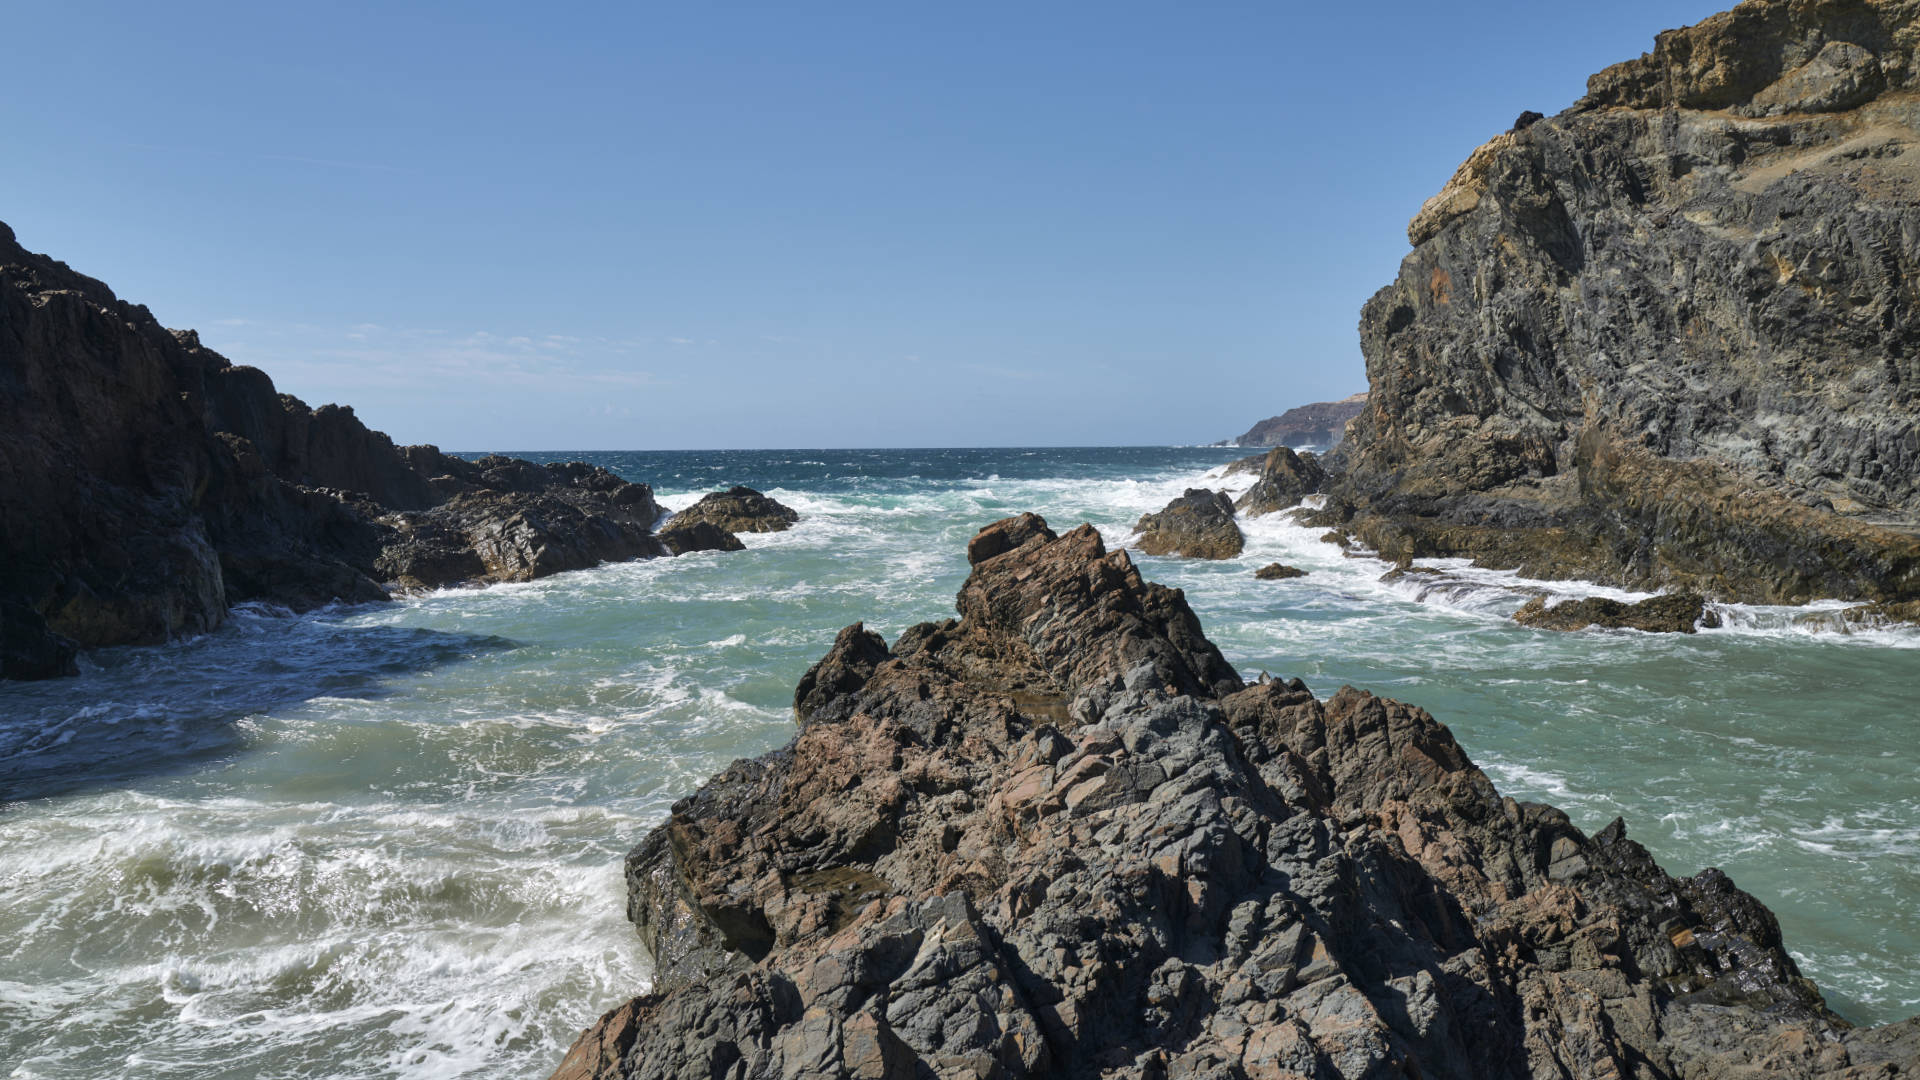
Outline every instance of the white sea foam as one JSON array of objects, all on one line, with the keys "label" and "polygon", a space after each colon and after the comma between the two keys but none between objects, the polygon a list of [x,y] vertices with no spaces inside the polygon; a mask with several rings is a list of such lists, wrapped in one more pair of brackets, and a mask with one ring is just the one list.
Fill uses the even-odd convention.
[{"label": "white sea foam", "polygon": [[[803,514],[793,530],[744,536],[747,551],[704,559],[664,559],[302,616],[248,607],[219,632],[177,649],[112,651],[90,658],[81,680],[0,690],[0,783],[39,761],[97,781],[39,795],[0,814],[0,1050],[19,1078],[74,1075],[76,1052],[160,1080],[213,1075],[418,1077],[543,1075],[583,1023],[647,983],[645,961],[623,916],[619,858],[670,805],[728,762],[790,739],[792,686],[843,626],[859,619],[885,634],[950,614],[973,530],[999,517],[1035,509],[1059,531],[1090,521],[1110,545],[1125,544],[1135,521],[1195,485],[1243,491],[1253,476],[1214,477],[1205,459],[1153,468],[1077,467],[1038,477],[1026,450],[961,473],[929,454],[920,480],[857,479],[761,488]],[[1587,829],[1618,815],[1677,873],[1719,864],[1774,906],[1803,964],[1837,1000],[1881,1012],[1920,994],[1920,845],[1906,689],[1916,677],[1913,632],[1820,630],[1800,617],[1830,610],[1725,608],[1728,628],[1691,637],[1533,633],[1509,619],[1528,596],[1645,595],[1438,562],[1450,583],[1380,582],[1389,564],[1344,552],[1284,513],[1241,519],[1247,549],[1224,563],[1139,557],[1146,576],[1180,588],[1238,669],[1300,676],[1322,694],[1347,682],[1430,707],[1504,791],[1557,803]],[[844,477],[862,461],[817,452],[781,458]],[[1257,582],[1251,571],[1276,560],[1308,571],[1301,579]]]}]

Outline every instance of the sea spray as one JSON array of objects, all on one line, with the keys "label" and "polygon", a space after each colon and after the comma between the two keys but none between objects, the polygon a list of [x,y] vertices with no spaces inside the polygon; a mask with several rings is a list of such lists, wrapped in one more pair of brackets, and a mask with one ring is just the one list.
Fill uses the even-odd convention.
[{"label": "sea spray", "polygon": [[[789,739],[792,686],[845,624],[860,620],[888,636],[948,613],[965,572],[964,543],[982,523],[1031,508],[1058,525],[1091,520],[1111,546],[1127,542],[1133,522],[1193,485],[1243,490],[1251,476],[1219,477],[1232,450],[1134,448],[1114,450],[821,451],[586,455],[634,479],[651,480],[674,509],[736,482],[758,487],[803,514],[792,531],[746,536],[747,551],[638,563],[301,617],[249,608],[219,632],[174,647],[103,651],[77,681],[0,687],[0,780],[12,801],[0,817],[0,1057],[23,1077],[525,1076],[548,1071],[581,1025],[647,983],[647,961],[623,916],[622,854],[671,804],[720,768]],[[1910,688],[1920,685],[1920,633],[1892,628],[1842,634],[1794,621],[1805,609],[1732,609],[1724,628],[1685,638],[1617,631],[1559,634],[1522,629],[1508,617],[1530,594],[1642,596],[1438,563],[1450,585],[1380,581],[1389,564],[1349,554],[1280,514],[1241,520],[1247,551],[1223,563],[1140,558],[1146,576],[1184,589],[1211,637],[1245,674],[1298,675],[1323,696],[1347,682],[1422,704],[1448,725],[1507,794],[1556,802],[1590,831],[1619,814],[1672,870],[1719,865],[1778,913],[1790,947],[1840,1011],[1861,1022],[1904,1017],[1920,1006],[1920,845]],[[1278,560],[1308,572],[1293,581],[1256,581],[1252,570]]]}]

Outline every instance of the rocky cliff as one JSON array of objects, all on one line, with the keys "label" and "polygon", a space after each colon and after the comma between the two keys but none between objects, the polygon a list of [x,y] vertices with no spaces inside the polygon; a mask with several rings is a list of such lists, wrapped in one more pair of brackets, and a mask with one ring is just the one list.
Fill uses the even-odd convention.
[{"label": "rocky cliff", "polygon": [[664,550],[649,531],[661,513],[649,489],[580,463],[546,466],[503,458],[467,463],[427,446],[398,447],[339,405],[314,408],[276,391],[268,375],[203,348],[192,331],[167,331],[144,307],[120,301],[106,285],[18,245],[11,230],[0,223],[0,678],[44,677],[72,671],[76,648],[161,641],[213,629],[235,602],[260,599],[303,610],[333,600],[385,600],[386,587],[525,578]]},{"label": "rocky cliff", "polygon": [[1636,587],[1683,587],[1738,601],[1789,602],[1821,597],[1893,600],[1920,595],[1920,128],[1920,3],[1855,0],[1752,0],[1696,26],[1660,34],[1651,53],[1593,76],[1586,98],[1549,119],[1532,113],[1476,151],[1413,220],[1399,278],[1368,301],[1360,322],[1371,396],[1332,461],[1340,476],[1326,516],[1390,556],[1461,555],[1538,576],[1591,578]]},{"label": "rocky cliff", "polygon": [[1061,535],[1027,514],[987,527],[968,546],[972,572],[957,598],[960,618],[910,627],[891,645],[859,624],[846,628],[795,693],[799,733],[785,749],[731,766],[686,800],[627,857],[628,911],[657,963],[652,991],[612,1010],[578,1039],[555,1080],[999,1077],[1447,1078],[1894,1077],[1920,1071],[1920,1020],[1859,1031],[1832,1015],[1785,951],[1775,918],[1717,870],[1673,878],[1615,822],[1589,836],[1552,808],[1502,798],[1440,723],[1418,708],[1350,689],[1321,701],[1296,681],[1245,684],[1207,640],[1181,593],[1148,582],[1087,525]]},{"label": "rocky cliff", "polygon": [[1320,402],[1292,408],[1281,414],[1261,421],[1240,436],[1223,445],[1243,447],[1271,447],[1280,446],[1329,448],[1344,438],[1346,426],[1364,407],[1368,395],[1365,391],[1333,402]]}]

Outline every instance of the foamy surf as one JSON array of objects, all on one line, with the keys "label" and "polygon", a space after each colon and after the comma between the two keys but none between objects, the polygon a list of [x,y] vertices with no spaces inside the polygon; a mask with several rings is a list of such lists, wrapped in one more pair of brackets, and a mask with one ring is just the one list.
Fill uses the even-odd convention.
[{"label": "foamy surf", "polygon": [[[619,858],[673,803],[726,764],[790,738],[792,687],[843,626],[858,620],[888,636],[951,612],[972,532],[998,517],[1033,509],[1060,529],[1090,521],[1111,546],[1125,545],[1137,520],[1195,485],[1243,492],[1253,476],[1210,477],[1244,450],[1121,449],[602,455],[600,462],[654,484],[669,507],[737,482],[761,488],[803,514],[793,530],[746,536],[743,553],[614,565],[529,583],[457,590],[301,616],[248,607],[219,632],[171,648],[104,651],[78,680],[0,688],[0,888],[0,1055],[16,1077],[520,1077],[545,1075],[582,1024],[646,985],[646,960],[623,914]],[[1557,634],[1527,630],[1509,618],[1530,594],[1640,596],[1441,563],[1448,586],[1381,581],[1387,562],[1348,554],[1278,513],[1242,521],[1246,552],[1223,563],[1139,557],[1146,576],[1184,589],[1210,635],[1241,672],[1298,676],[1323,695],[1348,682],[1425,706],[1449,726],[1507,794],[1554,802],[1591,830],[1617,815],[1676,872],[1718,864],[1777,911],[1792,949],[1841,1011],[1860,1021],[1906,1016],[1920,996],[1920,877],[1910,692],[1920,681],[1920,656],[1910,631],[1829,632],[1794,619],[1828,609],[1727,609],[1725,628],[1684,638],[1623,632]],[[1308,571],[1302,579],[1258,582],[1252,571],[1276,560]]]}]

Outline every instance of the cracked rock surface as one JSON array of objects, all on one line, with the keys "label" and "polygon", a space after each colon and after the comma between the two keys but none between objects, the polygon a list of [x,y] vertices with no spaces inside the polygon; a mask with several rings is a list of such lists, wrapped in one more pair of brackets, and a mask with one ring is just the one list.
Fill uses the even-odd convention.
[{"label": "cracked rock surface", "polygon": [[861,625],[846,628],[796,693],[797,736],[782,750],[731,766],[686,800],[628,856],[629,913],[656,962],[654,987],[588,1028],[555,1074],[556,1079],[932,1077],[1890,1077],[1914,1072],[1920,1020],[1856,1031],[1832,1014],[1786,953],[1773,915],[1716,870],[1673,878],[1615,822],[1588,836],[1554,808],[1502,798],[1440,723],[1419,708],[1349,688],[1321,701],[1297,681],[1245,684],[1206,638],[1181,593],[1144,581],[1124,551],[1107,551],[1091,526],[1057,535],[1035,515],[989,525],[968,547],[973,569],[958,598],[959,618],[910,627],[891,645]]},{"label": "cracked rock surface", "polygon": [[142,306],[121,301],[105,284],[21,247],[8,227],[0,223],[0,679],[52,677],[76,672],[76,651],[97,646],[156,643],[213,630],[236,602],[263,601],[302,611],[330,602],[385,601],[388,587],[423,588],[468,581],[524,580],[604,562],[697,549],[739,547],[736,539],[716,531],[686,532],[669,548],[650,532],[661,513],[649,488],[580,462],[544,465],[495,455],[473,463],[425,446],[398,446],[341,405],[314,407],[277,390],[268,375],[202,346],[195,332],[167,330]]},{"label": "cracked rock surface", "polygon": [[1338,478],[1321,521],[1359,538],[1390,559],[1461,556],[1536,577],[1589,579],[1645,590],[1691,590],[1724,600],[1781,604],[1825,597],[1887,602],[1920,597],[1920,67],[1920,4],[1907,0],[1751,0],[1696,25],[1660,34],[1652,52],[1594,75],[1587,96],[1557,116],[1533,119],[1479,147],[1413,220],[1399,277],[1366,304],[1359,324],[1371,394],[1330,463]]}]

